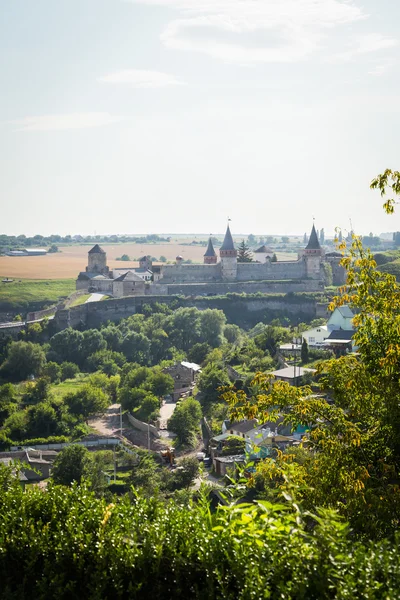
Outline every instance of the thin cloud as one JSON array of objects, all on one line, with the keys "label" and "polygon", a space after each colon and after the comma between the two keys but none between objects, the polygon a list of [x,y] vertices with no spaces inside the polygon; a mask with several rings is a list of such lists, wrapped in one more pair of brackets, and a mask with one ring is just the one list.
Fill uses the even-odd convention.
[{"label": "thin cloud", "polygon": [[31,116],[8,122],[16,127],[15,131],[51,131],[72,130],[99,127],[111,124],[122,120],[122,117],[114,116],[108,113],[98,112],[93,112],[89,113],[80,113],[62,114],[35,116]]},{"label": "thin cloud", "polygon": [[352,60],[358,56],[365,55],[393,48],[399,45],[399,41],[393,38],[387,37],[377,33],[372,33],[364,35],[358,36],[352,44],[343,52],[333,56],[333,61],[348,61]]},{"label": "thin cloud", "polygon": [[[175,49],[201,52],[223,60],[242,63],[271,62],[293,62],[305,59],[318,48],[322,39],[332,27],[365,19],[367,15],[351,0],[194,0],[131,0],[132,2],[173,8],[180,13],[180,17],[169,23],[160,38],[166,47]],[[259,40],[259,44],[249,43],[251,36]]]},{"label": "thin cloud", "polygon": [[163,72],[148,70],[123,70],[103,76],[98,79],[99,82],[111,84],[128,85],[135,88],[159,88],[180,85],[184,83],[174,76]]}]

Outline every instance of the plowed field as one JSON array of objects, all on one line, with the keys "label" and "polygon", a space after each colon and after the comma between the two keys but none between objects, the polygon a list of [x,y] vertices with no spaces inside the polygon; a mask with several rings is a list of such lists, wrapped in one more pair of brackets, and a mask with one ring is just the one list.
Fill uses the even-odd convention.
[{"label": "plowed field", "polygon": [[[60,279],[75,278],[80,271],[84,271],[87,264],[87,254],[91,246],[79,246],[60,247],[61,252],[42,256],[14,257],[0,256],[0,277],[39,279]],[[102,245],[107,254],[107,263],[109,267],[121,267],[138,266],[138,262],[124,262],[114,260],[126,253],[130,258],[138,258],[144,255],[149,255],[158,259],[163,255],[170,261],[174,260],[178,254],[186,260],[190,259],[194,262],[202,262],[205,248],[201,246],[192,246],[172,243],[170,244],[136,244]]]}]

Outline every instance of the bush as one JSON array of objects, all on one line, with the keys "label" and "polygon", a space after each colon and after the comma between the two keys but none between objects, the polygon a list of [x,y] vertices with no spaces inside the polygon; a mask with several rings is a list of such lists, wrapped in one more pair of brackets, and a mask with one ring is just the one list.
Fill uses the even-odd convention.
[{"label": "bush", "polygon": [[25,446],[40,445],[55,444],[68,443],[70,439],[66,436],[50,436],[46,438],[35,438],[25,439],[21,441],[16,442],[12,441],[12,445]]},{"label": "bush", "polygon": [[67,379],[72,379],[80,372],[79,368],[75,363],[69,362],[63,362],[61,365],[61,380],[64,381]]},{"label": "bush", "polygon": [[399,562],[400,540],[360,543],[351,538],[346,524],[332,511],[318,511],[310,527],[306,517],[297,510],[287,511],[283,506],[264,503],[225,507],[211,514],[203,499],[198,505],[186,501],[182,507],[172,502],[163,504],[153,498],[147,500],[136,495],[133,503],[115,499],[111,505],[78,485],[71,488],[49,485],[46,494],[35,487],[24,493],[16,479],[11,479],[10,470],[3,467],[0,471],[0,504],[2,508],[0,568],[1,596],[18,599],[39,598],[43,600],[75,598],[114,600],[125,598],[151,598],[155,600],[180,600],[195,599],[242,600],[264,598],[288,600],[350,598],[398,598],[400,586]]}]

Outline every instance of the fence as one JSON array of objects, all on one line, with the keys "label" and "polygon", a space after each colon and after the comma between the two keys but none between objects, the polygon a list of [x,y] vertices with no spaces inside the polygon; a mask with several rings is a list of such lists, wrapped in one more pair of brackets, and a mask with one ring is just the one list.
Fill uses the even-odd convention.
[{"label": "fence", "polygon": [[127,413],[128,419],[132,426],[135,428],[147,433],[149,430],[155,438],[160,438],[160,435],[157,429],[157,428],[150,424],[145,423],[139,420],[134,417],[129,413]]},{"label": "fence", "polygon": [[[71,445],[82,445],[86,447],[107,446],[113,446],[121,444],[121,440],[117,438],[99,438],[101,439],[85,441],[68,443],[61,443],[33,445],[29,445],[29,448],[40,450],[60,450]],[[21,446],[12,446],[10,451],[14,452],[20,450],[21,450]]]}]

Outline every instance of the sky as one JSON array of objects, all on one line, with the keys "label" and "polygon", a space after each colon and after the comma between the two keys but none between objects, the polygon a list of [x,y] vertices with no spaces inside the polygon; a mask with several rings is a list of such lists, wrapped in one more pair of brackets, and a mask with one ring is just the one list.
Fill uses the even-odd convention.
[{"label": "sky", "polygon": [[336,226],[362,234],[400,230],[399,216],[385,216],[379,194],[369,189],[370,180],[386,168],[399,169],[400,91],[400,2],[394,0],[14,0],[0,3],[0,233],[15,234],[222,233],[230,217],[232,233],[303,234],[314,222],[330,236]]}]

